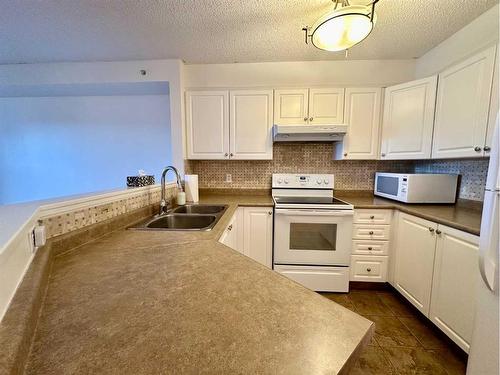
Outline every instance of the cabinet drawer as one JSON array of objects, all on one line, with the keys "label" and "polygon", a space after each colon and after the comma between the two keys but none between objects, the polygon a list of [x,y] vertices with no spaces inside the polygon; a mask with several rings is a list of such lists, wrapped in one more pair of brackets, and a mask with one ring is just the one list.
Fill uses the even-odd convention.
[{"label": "cabinet drawer", "polygon": [[392,210],[382,209],[370,210],[360,209],[356,209],[354,212],[353,222],[361,224],[390,224],[392,216]]},{"label": "cabinet drawer", "polygon": [[352,254],[361,255],[388,255],[389,242],[387,241],[358,240],[353,240],[352,245]]},{"label": "cabinet drawer", "polygon": [[359,224],[353,224],[353,239],[378,240],[389,240],[390,236],[390,225],[381,225]]},{"label": "cabinet drawer", "polygon": [[352,255],[351,258],[351,270],[350,281],[355,281],[385,282],[387,278],[388,260],[388,256],[366,256]]},{"label": "cabinet drawer", "polygon": [[314,291],[335,292],[348,292],[349,288],[349,267],[313,266],[275,265],[274,270],[279,273],[300,284]]}]

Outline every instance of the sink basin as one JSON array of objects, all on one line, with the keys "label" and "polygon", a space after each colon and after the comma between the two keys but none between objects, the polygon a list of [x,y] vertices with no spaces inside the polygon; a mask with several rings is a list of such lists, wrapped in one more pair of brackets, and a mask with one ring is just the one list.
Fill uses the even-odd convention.
[{"label": "sink basin", "polygon": [[200,205],[194,204],[192,205],[186,205],[178,207],[173,211],[174,213],[195,214],[218,214],[224,211],[227,206],[223,205]]},{"label": "sink basin", "polygon": [[211,229],[215,223],[217,218],[215,215],[176,215],[170,214],[168,215],[161,216],[152,220],[145,225],[145,228],[153,229],[176,230],[204,230]]}]

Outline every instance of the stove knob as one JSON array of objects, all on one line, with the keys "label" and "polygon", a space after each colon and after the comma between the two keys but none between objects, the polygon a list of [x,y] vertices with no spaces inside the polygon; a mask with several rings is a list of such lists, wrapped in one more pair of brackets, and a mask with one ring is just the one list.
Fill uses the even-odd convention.
[{"label": "stove knob", "polygon": [[317,179],[317,181],[316,181],[318,185],[322,183],[322,180],[321,179]]},{"label": "stove knob", "polygon": [[288,184],[289,182],[289,181],[286,177],[284,180],[285,184]]},{"label": "stove knob", "polygon": [[281,184],[283,181],[283,179],[282,178],[278,178],[277,182],[279,183],[277,184]]},{"label": "stove knob", "polygon": [[327,184],[329,184],[329,179],[324,179],[324,183]]}]

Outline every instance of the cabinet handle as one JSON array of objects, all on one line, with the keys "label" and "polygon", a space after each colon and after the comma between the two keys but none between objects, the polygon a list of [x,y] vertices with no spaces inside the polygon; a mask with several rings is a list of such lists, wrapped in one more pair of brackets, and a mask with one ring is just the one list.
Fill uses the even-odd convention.
[{"label": "cabinet handle", "polygon": [[474,149],[474,151],[479,152],[483,149],[482,148],[478,146],[477,145]]},{"label": "cabinet handle", "polygon": [[231,231],[233,226],[232,225],[232,224],[228,226],[227,230],[230,231]]},{"label": "cabinet handle", "polygon": [[271,216],[273,212],[271,211],[270,211],[267,213]]},{"label": "cabinet handle", "polygon": [[491,151],[491,147],[490,146],[486,146],[482,149],[486,152],[487,152]]},{"label": "cabinet handle", "polygon": [[381,156],[384,157],[387,155],[384,153],[382,153]]},{"label": "cabinet handle", "polygon": [[370,218],[371,219],[373,220],[375,217],[374,215],[371,215]]},{"label": "cabinet handle", "polygon": [[368,247],[368,250],[372,251],[370,250],[374,249],[372,247]]},{"label": "cabinet handle", "polygon": [[230,153],[229,156],[232,157],[234,156],[233,153]]},{"label": "cabinet handle", "polygon": [[225,153],[224,156],[227,157],[228,157],[228,153]]},{"label": "cabinet handle", "polygon": [[344,155],[343,153],[344,157],[347,157],[348,153],[344,153]]},{"label": "cabinet handle", "polygon": [[304,121],[306,121],[307,123],[308,118],[306,117],[304,117]]},{"label": "cabinet handle", "polygon": [[435,231],[434,228],[430,227],[427,229],[432,233]]},{"label": "cabinet handle", "polygon": [[375,233],[372,231],[370,231],[369,234],[372,235]]},{"label": "cabinet handle", "polygon": [[366,268],[367,272],[371,272],[371,268],[367,268],[367,270]]},{"label": "cabinet handle", "polygon": [[313,117],[310,117],[309,120],[310,121],[312,122],[313,121]]},{"label": "cabinet handle", "polygon": [[440,235],[442,232],[442,230],[441,232],[438,228],[436,231],[436,234]]}]

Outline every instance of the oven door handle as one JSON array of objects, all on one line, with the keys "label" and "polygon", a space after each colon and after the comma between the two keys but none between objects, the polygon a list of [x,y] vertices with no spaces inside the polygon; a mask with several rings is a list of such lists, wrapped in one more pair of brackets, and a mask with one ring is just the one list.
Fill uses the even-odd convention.
[{"label": "oven door handle", "polygon": [[340,217],[344,217],[353,216],[354,213],[353,210],[312,210],[304,209],[300,210],[276,209],[275,212],[276,215],[293,216],[321,216]]}]

